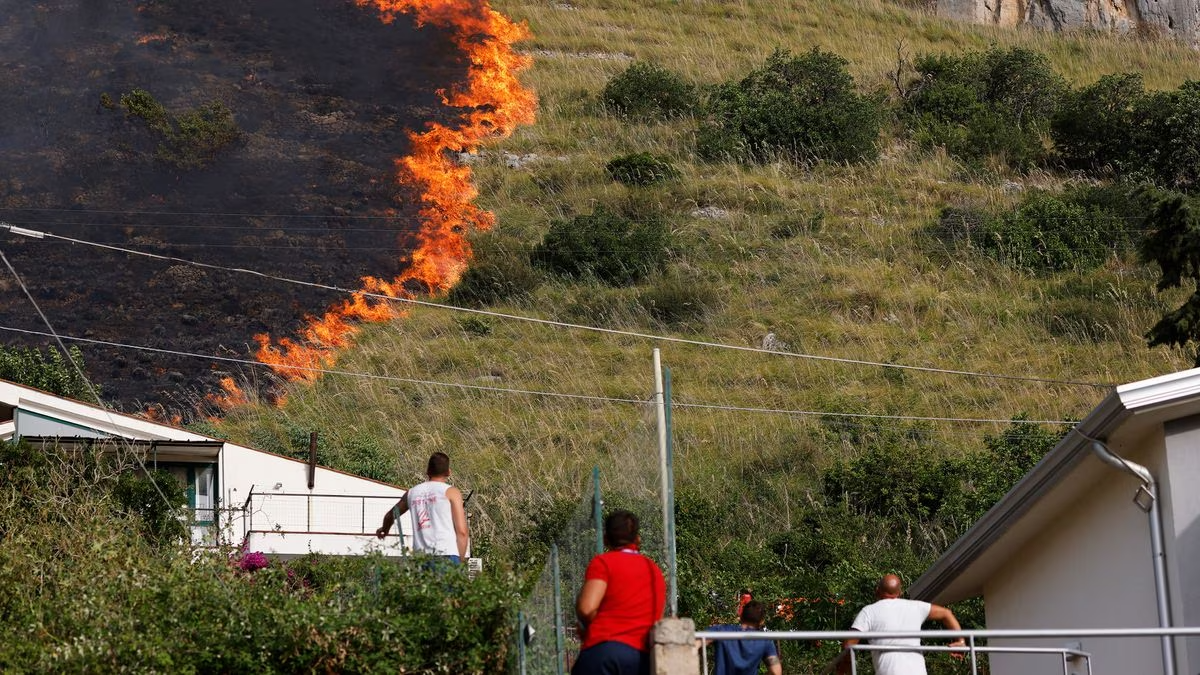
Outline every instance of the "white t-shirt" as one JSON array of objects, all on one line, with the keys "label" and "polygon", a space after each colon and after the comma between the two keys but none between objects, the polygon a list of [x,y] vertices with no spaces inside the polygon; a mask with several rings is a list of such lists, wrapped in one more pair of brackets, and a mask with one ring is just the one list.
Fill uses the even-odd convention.
[{"label": "white t-shirt", "polygon": [[[932,607],[930,603],[899,598],[880,600],[863,608],[856,617],[851,627],[854,630],[866,632],[906,631],[920,630],[922,624],[927,620]],[[887,651],[872,651],[872,657],[877,675],[926,675],[926,669],[923,655],[919,652]],[[869,641],[876,645],[920,645],[919,638],[879,639]]]},{"label": "white t-shirt", "polygon": [[446,493],[450,487],[447,483],[439,481],[427,481],[413,487],[405,494],[413,529],[413,550],[435,555],[458,556],[457,540],[453,522],[452,509]]}]

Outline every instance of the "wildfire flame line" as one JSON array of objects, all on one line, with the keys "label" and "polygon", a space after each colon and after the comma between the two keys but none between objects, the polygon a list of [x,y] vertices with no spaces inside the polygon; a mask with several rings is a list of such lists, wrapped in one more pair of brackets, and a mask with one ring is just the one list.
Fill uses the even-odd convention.
[{"label": "wildfire flame line", "polygon": [[[335,361],[334,351],[349,344],[362,321],[386,321],[403,314],[387,301],[369,300],[362,294],[369,293],[411,298],[410,288],[419,284],[428,292],[445,292],[458,281],[472,255],[466,236],[470,231],[491,229],[495,216],[472,203],[477,195],[470,168],[451,159],[451,152],[475,152],[484,141],[511,135],[517,126],[535,121],[536,95],[519,84],[517,73],[530,65],[531,59],[514,51],[513,44],[529,37],[527,29],[493,10],[486,0],[354,0],[358,6],[377,8],[384,23],[391,23],[400,15],[410,15],[418,26],[430,25],[450,30],[453,42],[466,54],[469,62],[465,86],[437,92],[447,106],[466,109],[455,127],[432,122],[424,132],[409,132],[412,153],[396,161],[398,183],[419,186],[421,227],[407,268],[393,280],[363,277],[364,289],[318,318],[312,316],[297,340],[281,338],[274,342],[266,333],[253,336],[259,346],[256,357],[287,379],[316,379],[316,371],[297,369],[329,367]],[[212,400],[227,408],[246,400],[232,379],[221,382],[227,394]]]}]

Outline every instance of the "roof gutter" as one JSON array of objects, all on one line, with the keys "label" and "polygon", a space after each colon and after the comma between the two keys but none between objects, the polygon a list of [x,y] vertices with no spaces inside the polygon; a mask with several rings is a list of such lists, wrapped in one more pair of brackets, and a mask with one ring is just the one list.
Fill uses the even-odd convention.
[{"label": "roof gutter", "polygon": [[1113,393],[1106,397],[1097,408],[1075,427],[1028,473],[935,562],[909,589],[910,597],[932,601],[1030,509],[1068,473],[1088,456],[1088,442],[1092,436],[1105,436],[1120,425],[1130,414],[1117,394]]},{"label": "roof gutter", "polygon": [[[1160,503],[1157,497],[1157,483],[1148,468],[1119,456],[1110,450],[1102,440],[1092,439],[1091,447],[1096,456],[1110,466],[1130,474],[1142,482],[1132,501],[1149,516],[1151,546],[1154,568],[1155,585],[1158,616],[1160,627],[1171,628],[1171,618],[1168,583],[1163,546],[1163,532]],[[1164,675],[1175,675],[1175,664],[1173,640],[1170,636],[1162,635],[1161,644]]]}]

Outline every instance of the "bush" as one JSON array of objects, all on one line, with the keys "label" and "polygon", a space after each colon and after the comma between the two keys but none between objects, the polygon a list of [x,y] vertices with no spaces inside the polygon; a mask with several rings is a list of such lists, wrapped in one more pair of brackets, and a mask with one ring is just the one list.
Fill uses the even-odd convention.
[{"label": "bush", "polygon": [[48,355],[44,355],[41,350],[33,348],[9,347],[0,346],[0,378],[48,392],[56,395],[93,403],[97,402],[88,381],[80,372],[83,367],[82,352],[76,347],[68,347],[68,357],[55,349],[48,349]]},{"label": "bush", "polygon": [[1127,74],[1106,75],[1092,85],[1065,95],[1062,105],[1052,119],[1050,129],[1056,155],[1067,168],[1083,171],[1095,176],[1113,173],[1120,175],[1132,168],[1136,148],[1137,112],[1145,95],[1141,74]]},{"label": "bush", "polygon": [[95,456],[65,458],[10,446],[0,446],[0,583],[6,592],[0,594],[0,671],[18,673],[176,672],[189,673],[407,672],[483,674],[505,671],[517,599],[515,579],[494,565],[472,580],[463,569],[436,570],[421,559],[391,560],[376,556],[329,558],[312,556],[283,563],[250,553],[235,557],[219,552],[196,552],[186,545],[150,545],[127,515],[112,509],[113,464]]},{"label": "bush", "polygon": [[840,56],[815,49],[798,57],[777,49],[763,66],[738,82],[728,82],[717,87],[707,104],[705,117],[697,136],[698,154],[710,160],[737,159],[764,161],[781,155],[796,161],[860,162],[873,159],[878,155],[877,140],[882,120],[882,100],[855,93],[853,78],[846,69],[848,62]]},{"label": "bush", "polygon": [[627,155],[614,159],[606,164],[605,169],[613,179],[623,184],[631,186],[643,186],[650,185],[678,177],[680,173],[672,163],[667,159],[644,152]]},{"label": "bush", "polygon": [[531,265],[525,245],[516,239],[489,232],[472,240],[474,255],[466,271],[449,293],[447,300],[452,304],[465,307],[480,307],[527,296],[540,285],[541,279]]},{"label": "bush", "polygon": [[1136,137],[1136,152],[1139,164],[1158,186],[1192,193],[1200,188],[1200,81],[1187,81],[1176,90],[1155,92],[1141,99],[1134,116],[1141,121]]},{"label": "bush", "polygon": [[644,62],[635,62],[624,71],[608,81],[601,95],[604,105],[616,114],[637,118],[671,118],[691,114],[698,105],[699,97],[695,87],[687,83],[678,75],[662,67]]},{"label": "bush", "polygon": [[622,285],[631,283],[662,267],[666,260],[669,232],[664,222],[655,217],[635,221],[623,215],[601,207],[591,214],[575,216],[571,221],[554,221],[543,240],[533,250],[533,264],[557,274],[573,278],[592,277],[612,285]]},{"label": "bush", "polygon": [[950,246],[969,243],[989,257],[1011,267],[1037,273],[1092,269],[1100,265],[1111,256],[1133,250],[1135,225],[1150,207],[1128,188],[1088,188],[1069,191],[1061,195],[1038,191],[1030,193],[1015,210],[997,216],[974,208],[945,207],[933,229],[934,235]]},{"label": "bush", "polygon": [[120,96],[120,103],[125,108],[127,116],[142,119],[158,140],[156,155],[158,159],[181,169],[195,169],[208,165],[214,160],[218,152],[238,140],[241,133],[229,109],[218,101],[209,102],[196,109],[174,116],[146,90],[136,89]]},{"label": "bush", "polygon": [[958,157],[972,161],[994,157],[1015,168],[1023,169],[1043,160],[1046,154],[1042,138],[1066,88],[1065,81],[1053,71],[1044,55],[1022,48],[993,48],[985,52],[968,54],[963,56],[931,55],[919,58],[915,64],[916,78],[904,92],[903,117],[917,141],[928,146],[942,146]]}]

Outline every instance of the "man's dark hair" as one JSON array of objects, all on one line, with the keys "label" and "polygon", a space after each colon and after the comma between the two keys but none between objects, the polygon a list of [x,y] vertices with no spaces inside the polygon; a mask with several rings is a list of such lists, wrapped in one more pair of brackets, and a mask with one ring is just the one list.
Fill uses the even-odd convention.
[{"label": "man's dark hair", "polygon": [[429,457],[426,474],[430,477],[444,477],[449,475],[450,469],[450,460],[447,454],[441,452],[437,452]]},{"label": "man's dark hair", "polygon": [[639,530],[639,522],[637,516],[630,511],[619,510],[610,514],[605,521],[604,541],[609,548],[617,548],[630,545],[637,541]]},{"label": "man's dark hair", "polygon": [[741,611],[740,619],[742,624],[747,624],[757,626],[761,625],[765,619],[766,609],[762,603],[756,600],[751,600],[744,605]]}]

